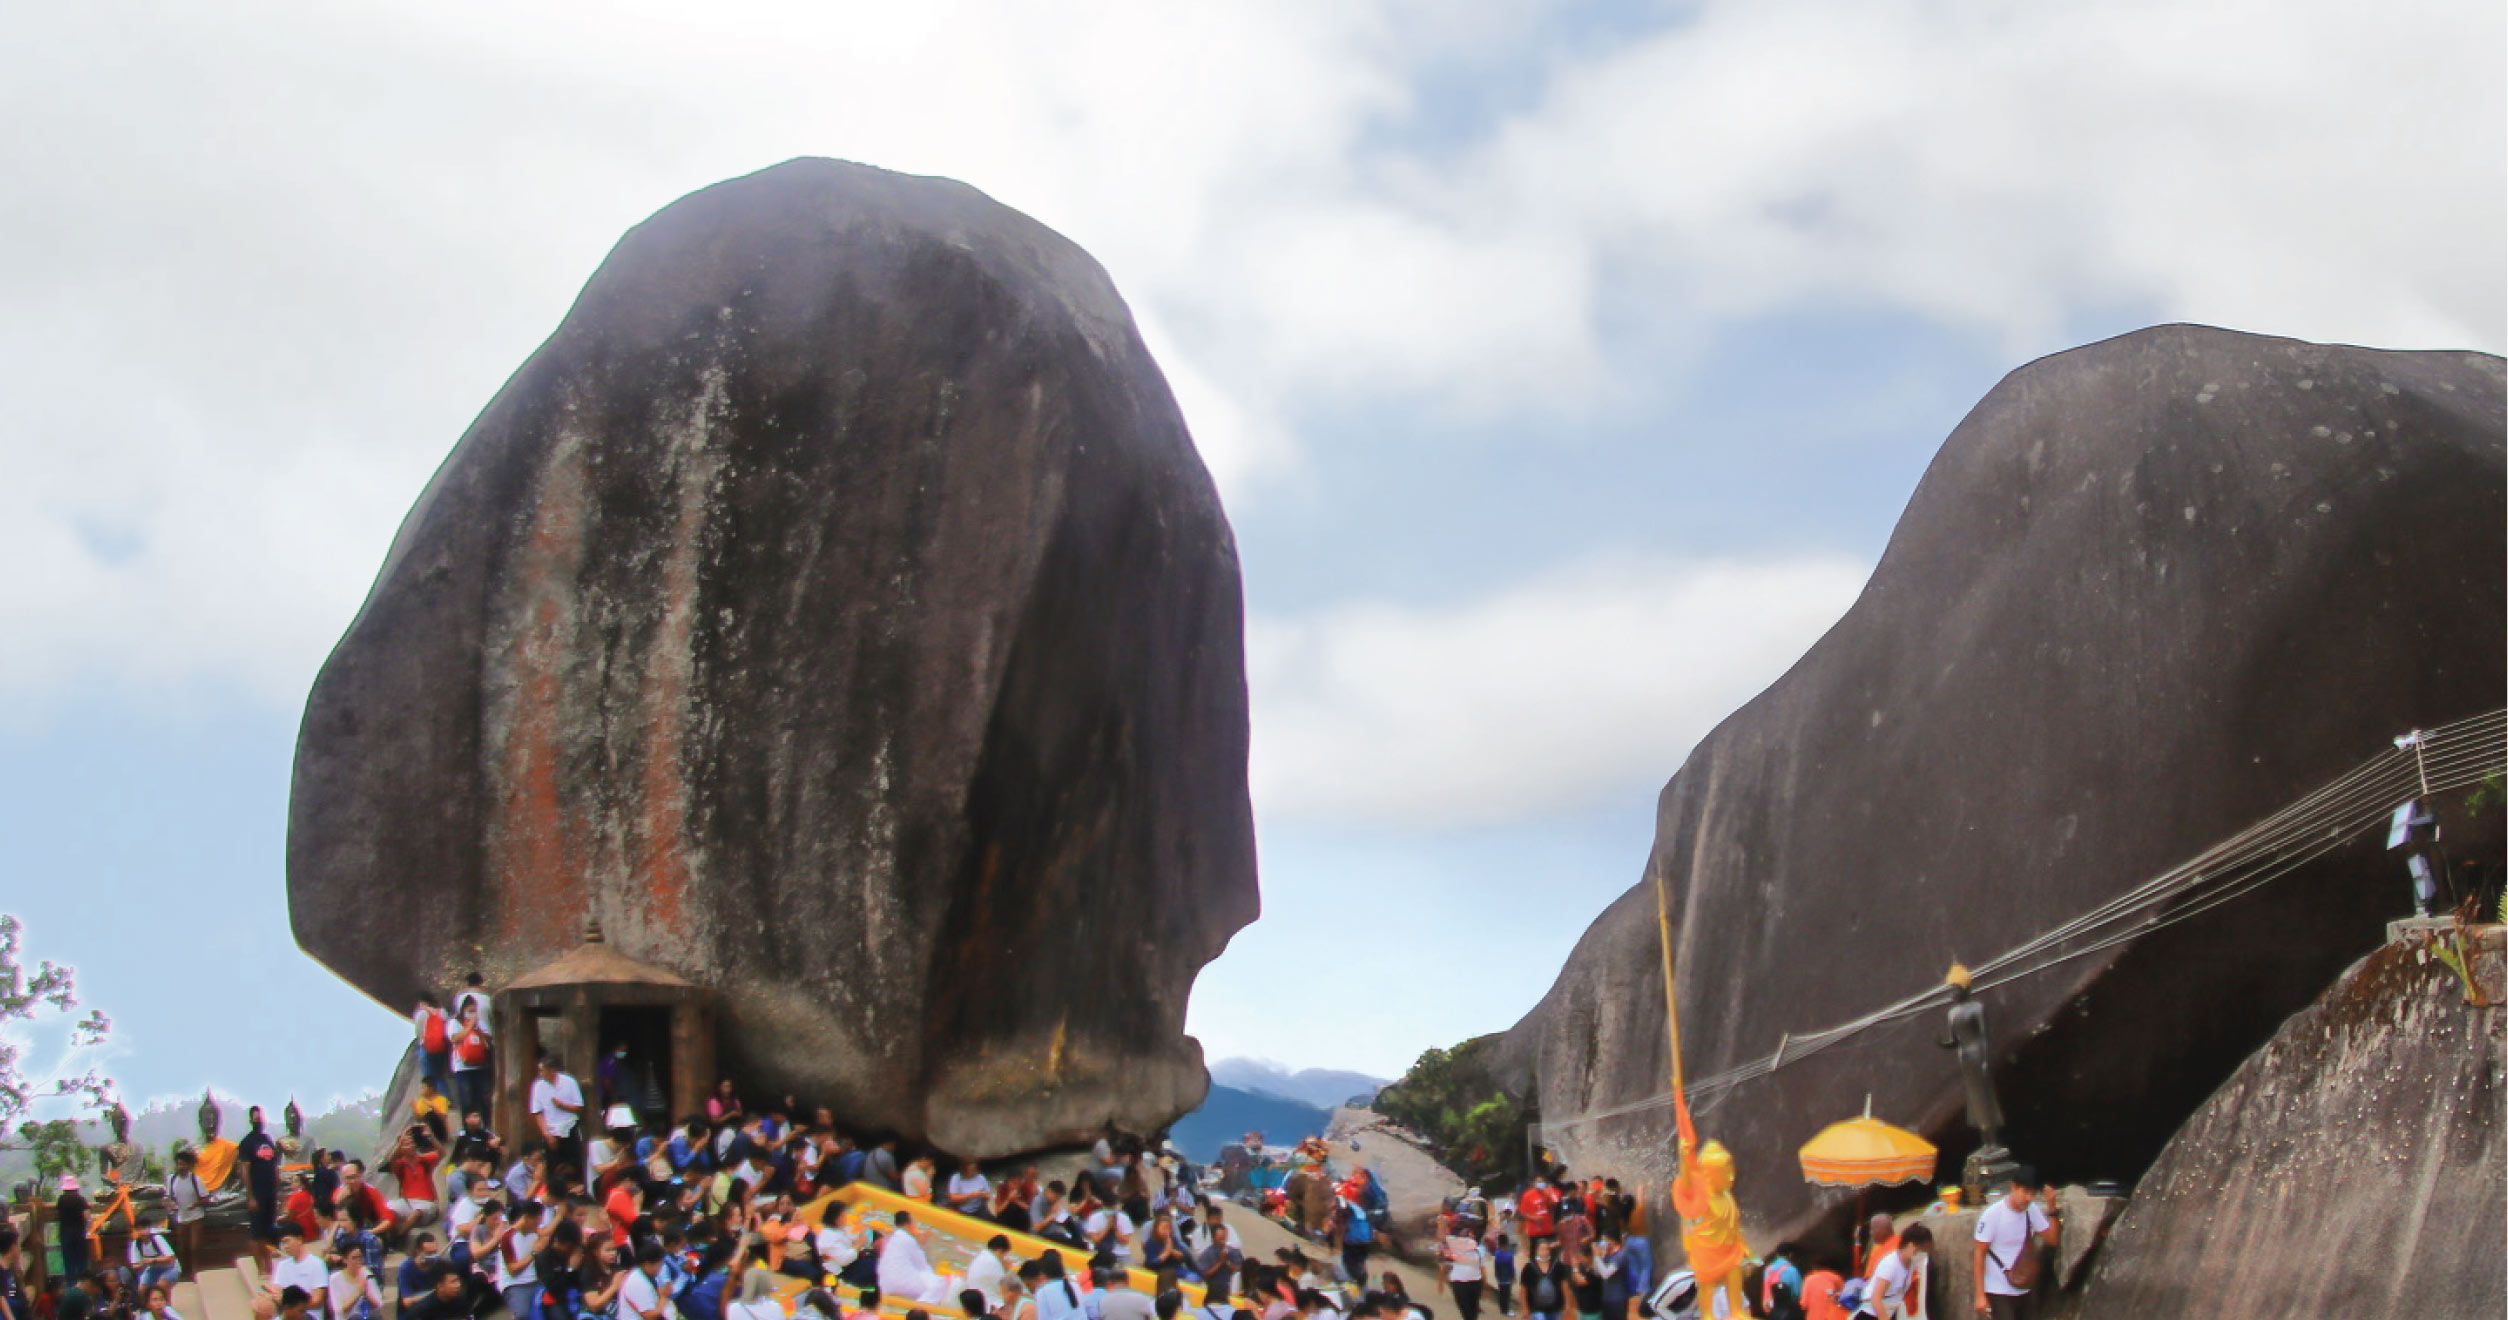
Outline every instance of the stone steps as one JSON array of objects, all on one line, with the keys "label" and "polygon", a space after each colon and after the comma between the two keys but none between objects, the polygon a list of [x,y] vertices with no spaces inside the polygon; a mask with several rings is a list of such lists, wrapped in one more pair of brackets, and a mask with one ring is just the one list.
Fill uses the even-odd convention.
[{"label": "stone steps", "polygon": [[[188,1320],[195,1316],[200,1320],[254,1320],[252,1299],[257,1288],[257,1280],[249,1283],[242,1269],[232,1267],[196,1271],[194,1287],[198,1296],[199,1311],[184,1311]],[[238,1264],[248,1269],[252,1262],[247,1258]]]}]

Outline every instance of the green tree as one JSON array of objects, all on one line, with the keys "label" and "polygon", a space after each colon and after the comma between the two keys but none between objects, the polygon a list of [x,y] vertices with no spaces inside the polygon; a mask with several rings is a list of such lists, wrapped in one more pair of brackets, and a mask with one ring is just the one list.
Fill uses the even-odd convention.
[{"label": "green tree", "polygon": [[1487,1065],[1498,1038],[1484,1035],[1452,1048],[1426,1050],[1403,1077],[1378,1093],[1373,1108],[1417,1132],[1434,1147],[1440,1161],[1468,1182],[1499,1191],[1520,1182],[1524,1174],[1525,1134],[1530,1115],[1526,1105],[1497,1086]]},{"label": "green tree", "polygon": [[40,1186],[61,1175],[83,1171],[92,1162],[89,1150],[79,1138],[74,1120],[54,1119],[40,1122],[31,1120],[22,1122],[17,1129],[18,1145],[32,1155],[35,1178]]}]

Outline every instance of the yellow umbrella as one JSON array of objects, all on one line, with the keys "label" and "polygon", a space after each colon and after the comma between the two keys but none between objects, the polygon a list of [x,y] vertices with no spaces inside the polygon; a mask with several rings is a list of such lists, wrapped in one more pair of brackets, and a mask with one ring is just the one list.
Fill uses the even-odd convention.
[{"label": "yellow umbrella", "polygon": [[1832,1124],[1799,1149],[1799,1156],[1806,1179],[1812,1183],[1845,1186],[1860,1186],[1930,1180],[1937,1162],[1937,1148],[1915,1134],[1871,1117],[1868,1098],[1864,1116]]}]

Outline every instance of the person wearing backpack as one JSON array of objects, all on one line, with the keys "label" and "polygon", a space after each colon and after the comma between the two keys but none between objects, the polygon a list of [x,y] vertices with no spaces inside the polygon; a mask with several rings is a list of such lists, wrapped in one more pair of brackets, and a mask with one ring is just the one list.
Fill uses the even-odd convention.
[{"label": "person wearing backpack", "polygon": [[1761,1312],[1771,1320],[1806,1320],[1802,1301],[1803,1275],[1794,1258],[1801,1253],[1795,1243],[1788,1241],[1779,1245],[1768,1259],[1762,1279]]},{"label": "person wearing backpack", "polygon": [[442,1092],[450,1091],[449,1067],[453,1028],[452,1021],[439,1005],[434,993],[421,991],[411,1017],[415,1033],[421,1077]]},{"label": "person wearing backpack", "polygon": [[1363,1288],[1368,1277],[1366,1263],[1374,1243],[1375,1229],[1366,1208],[1357,1202],[1344,1199],[1339,1201],[1336,1215],[1340,1258],[1343,1270],[1349,1280]]},{"label": "person wearing backpack", "polygon": [[2027,1320],[2035,1314],[2035,1291],[2042,1261],[2039,1245],[2054,1246],[2059,1235],[2055,1220],[2033,1202],[2034,1172],[2024,1166],[2012,1170],[2005,1195],[1984,1209],[1976,1223],[1973,1248],[1974,1310],[1998,1320]]},{"label": "person wearing backpack", "polygon": [[1520,1266],[1519,1283],[1527,1320],[1558,1320],[1568,1305],[1568,1274],[1558,1258],[1556,1240],[1550,1236],[1532,1240],[1530,1257]]},{"label": "person wearing backpack", "polygon": [[153,1285],[162,1284],[170,1288],[181,1279],[182,1268],[175,1246],[163,1225],[160,1212],[144,1212],[127,1245],[127,1259],[135,1277],[134,1292],[143,1296]]},{"label": "person wearing backpack", "polygon": [[463,1001],[458,1019],[452,1029],[451,1068],[456,1107],[464,1116],[473,1113],[487,1114],[492,1076],[492,1034],[481,1017],[480,999],[468,998]]}]

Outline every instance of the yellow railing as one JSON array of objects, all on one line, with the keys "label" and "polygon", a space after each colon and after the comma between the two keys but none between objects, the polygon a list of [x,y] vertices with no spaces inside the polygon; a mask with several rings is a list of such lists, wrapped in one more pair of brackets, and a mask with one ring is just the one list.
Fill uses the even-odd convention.
[{"label": "yellow railing", "polygon": [[[1009,1238],[1014,1255],[1022,1260],[1040,1258],[1049,1253],[1061,1256],[1067,1273],[1075,1279],[1084,1278],[1093,1252],[1007,1229],[997,1223],[856,1181],[823,1195],[797,1210],[796,1215],[816,1229],[832,1207],[874,1210],[893,1216],[900,1211],[910,1213],[915,1223],[971,1245],[972,1252],[981,1252],[996,1235]],[[881,1311],[901,1315],[912,1309],[922,1309],[938,1320],[968,1320],[963,1311],[953,1305],[929,1305],[883,1296]],[[1129,1286],[1144,1293],[1154,1293],[1158,1279],[1154,1271],[1131,1267],[1127,1272]],[[1201,1306],[1205,1290],[1196,1283],[1178,1284],[1189,1305]],[[797,1296],[804,1288],[789,1290]]]}]

